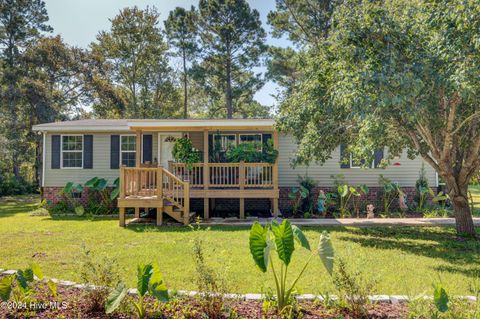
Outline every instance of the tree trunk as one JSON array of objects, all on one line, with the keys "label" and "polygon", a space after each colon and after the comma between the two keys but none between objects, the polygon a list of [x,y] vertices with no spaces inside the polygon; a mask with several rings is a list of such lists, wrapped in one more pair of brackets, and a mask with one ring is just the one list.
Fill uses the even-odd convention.
[{"label": "tree trunk", "polygon": [[183,51],[183,68],[184,76],[183,80],[184,88],[184,118],[186,119],[188,116],[188,111],[187,106],[188,102],[187,87],[188,81],[187,72],[186,61],[186,57],[185,48]]},{"label": "tree trunk", "polygon": [[476,235],[474,226],[473,221],[468,199],[468,184],[457,187],[453,187],[449,186],[449,195],[452,201],[455,215],[457,235]]},{"label": "tree trunk", "polygon": [[229,119],[233,118],[232,96],[231,77],[231,65],[230,60],[227,60],[226,67],[226,99],[227,115],[227,119]]}]

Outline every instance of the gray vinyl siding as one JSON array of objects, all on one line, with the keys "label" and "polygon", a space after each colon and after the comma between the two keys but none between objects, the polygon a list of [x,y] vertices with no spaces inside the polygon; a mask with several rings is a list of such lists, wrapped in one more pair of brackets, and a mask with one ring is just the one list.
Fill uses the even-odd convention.
[{"label": "gray vinyl siding", "polygon": [[[104,178],[111,184],[119,175],[119,169],[110,169],[110,135],[125,135],[125,133],[101,133],[89,134],[93,135],[93,169],[72,168],[64,169],[51,169],[51,135],[61,135],[61,133],[56,134],[47,134],[45,148],[46,152],[45,157],[46,163],[44,163],[45,167],[45,177],[44,186],[48,187],[57,186],[64,186],[67,182],[71,181],[75,183],[83,183],[96,176]],[[154,160],[157,158],[158,150],[158,140],[157,133],[152,133],[152,153]]]},{"label": "gray vinyl siding", "polygon": [[[331,159],[327,161],[322,165],[313,163],[309,166],[297,167],[293,169],[290,164],[297,145],[291,136],[279,135],[279,186],[295,186],[298,184],[297,179],[299,175],[304,176],[307,174],[318,182],[320,186],[333,186],[333,180],[331,176],[342,174],[348,184],[357,185],[365,184],[369,186],[378,186],[378,181],[380,174],[394,182],[398,182],[400,186],[414,186],[419,174],[423,161],[420,157],[413,160],[408,159],[405,152],[400,158],[393,161],[400,163],[400,166],[389,166],[383,169],[340,168],[340,147],[333,152]],[[429,164],[425,163],[426,175],[431,186],[436,186],[436,174],[433,168]],[[388,156],[388,151],[385,150],[384,157]]]},{"label": "gray vinyl siding", "polygon": [[[291,160],[296,148],[296,144],[290,136],[279,135],[279,186],[296,186],[298,175],[308,175],[313,178],[322,186],[333,186],[333,181],[330,176],[342,174],[348,183],[355,185],[366,184],[370,186],[377,186],[380,173],[403,186],[413,186],[419,174],[423,160],[419,158],[412,160],[407,159],[405,154],[394,162],[399,162],[401,166],[390,166],[385,169],[367,169],[353,168],[341,169],[339,164],[340,158],[340,152],[339,148],[332,154],[332,158],[322,165],[313,163],[308,167],[298,167],[294,169],[290,166]],[[87,133],[93,135],[93,169],[70,168],[66,169],[51,169],[51,138],[53,134],[49,133],[46,138],[45,171],[45,177],[44,186],[63,186],[68,182],[83,183],[95,176],[106,178],[111,184],[119,175],[119,169],[110,169],[110,135],[123,135],[125,133]],[[189,132],[194,146],[203,151],[203,132]],[[154,162],[158,160],[158,133],[152,133],[152,154]],[[431,166],[425,163],[425,168],[430,185],[436,186],[436,174]],[[386,150],[385,156],[389,155]]]}]

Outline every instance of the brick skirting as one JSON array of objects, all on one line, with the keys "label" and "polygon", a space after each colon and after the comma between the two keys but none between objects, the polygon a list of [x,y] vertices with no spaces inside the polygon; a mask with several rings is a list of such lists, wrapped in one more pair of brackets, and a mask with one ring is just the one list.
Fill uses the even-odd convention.
[{"label": "brick skirting", "polygon": [[[239,213],[239,199],[220,199],[210,200],[210,217],[238,217]],[[247,216],[269,217],[271,213],[271,200],[267,198],[261,198],[257,199],[245,199],[245,212]],[[363,204],[372,204],[378,208],[382,208],[382,187],[370,187],[369,192],[366,199],[362,198]],[[290,212],[292,208],[292,200],[288,199],[288,194],[294,187],[280,187],[279,191],[279,208],[281,212]],[[54,204],[62,199],[60,192],[64,187],[43,187],[42,198],[47,199],[50,203]],[[191,211],[198,213],[199,215],[203,215],[203,199],[195,198],[191,200]],[[407,196],[407,204],[412,202],[416,192],[415,187],[401,187]],[[85,188],[80,195],[79,202],[83,204],[87,204],[88,194],[88,188]],[[315,190],[315,200],[322,189],[325,193],[334,191],[332,187],[317,187]],[[398,200],[395,200],[392,205],[392,209],[398,208]],[[438,190],[433,188],[435,192]]]}]

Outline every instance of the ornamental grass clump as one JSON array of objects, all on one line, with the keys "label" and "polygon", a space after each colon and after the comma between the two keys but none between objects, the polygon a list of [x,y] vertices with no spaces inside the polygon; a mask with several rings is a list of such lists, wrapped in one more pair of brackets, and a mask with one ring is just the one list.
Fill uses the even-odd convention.
[{"label": "ornamental grass clump", "polygon": [[[310,262],[315,256],[319,256],[328,273],[332,276],[333,268],[333,261],[334,253],[329,234],[324,231],[320,236],[318,248],[312,251],[308,240],[301,230],[296,226],[291,224],[286,218],[280,225],[275,219],[270,224],[263,226],[256,222],[252,225],[249,240],[250,252],[256,264],[261,271],[265,273],[270,266],[275,281],[277,310],[281,313],[292,313],[292,294],[298,281],[302,276]],[[295,247],[295,241],[303,248],[312,252],[299,274],[298,273],[288,287],[287,278],[288,270]],[[278,258],[280,265],[279,269],[277,263],[272,260],[275,254]]]}]

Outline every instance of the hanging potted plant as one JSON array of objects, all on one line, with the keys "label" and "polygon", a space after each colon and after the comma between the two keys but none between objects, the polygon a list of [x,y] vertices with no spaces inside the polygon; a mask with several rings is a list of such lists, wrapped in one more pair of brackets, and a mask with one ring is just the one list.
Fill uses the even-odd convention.
[{"label": "hanging potted plant", "polygon": [[192,142],[189,138],[180,138],[176,140],[172,151],[172,155],[175,161],[181,163],[185,163],[185,170],[182,172],[180,172],[182,176],[179,176],[184,180],[189,180],[190,173],[192,169],[194,163],[197,163],[201,161],[201,157],[199,151],[193,147]]}]

